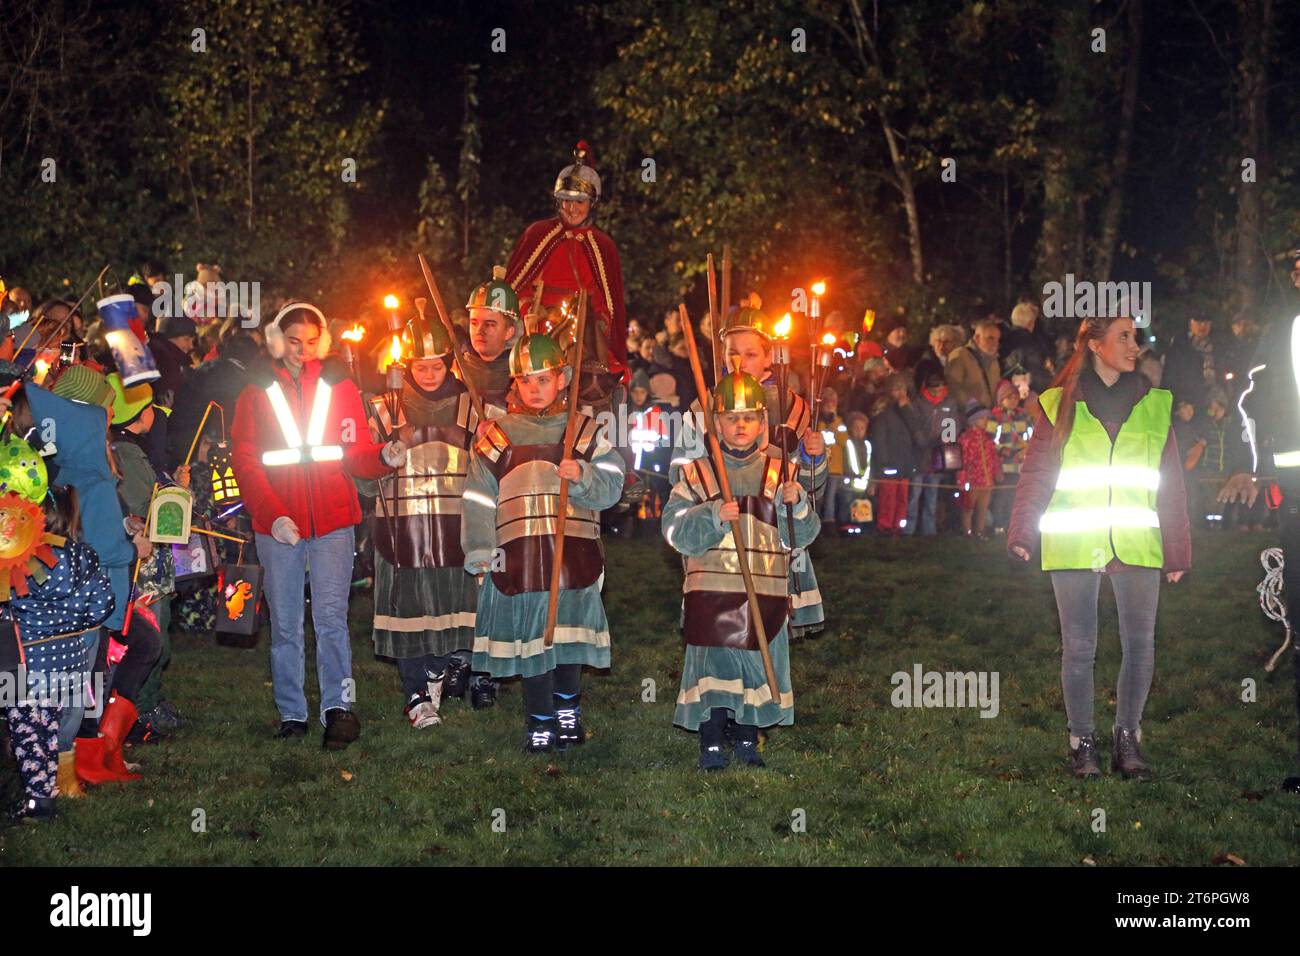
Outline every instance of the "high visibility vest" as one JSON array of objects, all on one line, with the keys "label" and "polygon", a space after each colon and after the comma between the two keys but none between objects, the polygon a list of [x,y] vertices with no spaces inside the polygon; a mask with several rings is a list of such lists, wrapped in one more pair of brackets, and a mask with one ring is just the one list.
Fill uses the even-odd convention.
[{"label": "high visibility vest", "polygon": [[315,462],[336,461],[342,459],[344,453],[340,445],[322,445],[325,428],[328,418],[332,387],[322,380],[317,380],[309,419],[305,443],[279,381],[269,386],[265,390],[285,441],[286,448],[264,452],[262,461],[265,466],[297,465],[308,461]]},{"label": "high visibility vest", "polygon": [[[1297,391],[1297,399],[1300,399],[1300,314],[1293,318],[1290,339],[1290,348],[1291,368]],[[1280,472],[1286,469],[1300,469],[1300,449],[1284,448],[1273,451],[1273,465]],[[1246,417],[1243,410],[1243,417],[1246,421],[1247,435],[1253,454],[1256,458],[1255,466],[1258,467],[1256,447],[1252,421]],[[1247,394],[1254,388],[1254,373],[1266,366],[1260,366],[1251,370],[1251,385],[1247,390]]]},{"label": "high visibility vest", "polygon": [[[1064,446],[1056,486],[1040,524],[1043,569],[1103,569],[1115,556],[1128,565],[1158,568],[1163,566],[1163,551],[1157,506],[1161,460],[1171,424],[1172,395],[1168,390],[1152,388],[1135,405],[1112,443],[1105,428],[1081,400],[1076,403],[1073,427]],[[1047,419],[1055,425],[1063,389],[1058,387],[1046,390],[1039,398]]]}]

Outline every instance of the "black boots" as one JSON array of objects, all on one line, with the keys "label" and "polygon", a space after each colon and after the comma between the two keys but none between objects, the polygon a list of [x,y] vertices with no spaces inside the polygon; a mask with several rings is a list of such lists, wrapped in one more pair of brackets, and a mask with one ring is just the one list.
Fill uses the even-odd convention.
[{"label": "black boots", "polygon": [[702,770],[708,772],[720,771],[728,765],[728,757],[724,748],[728,717],[728,711],[715,707],[711,712],[708,720],[700,724],[699,731],[700,755],[698,766]]},{"label": "black boots", "polygon": [[740,724],[730,720],[729,725],[733,742],[733,753],[738,762],[744,765],[758,767],[765,766],[758,749],[759,739],[759,730],[757,726]]},{"label": "black boots", "polygon": [[1080,737],[1078,746],[1070,748],[1070,754],[1073,776],[1080,778],[1095,778],[1101,776],[1101,762],[1095,735],[1089,735]]}]

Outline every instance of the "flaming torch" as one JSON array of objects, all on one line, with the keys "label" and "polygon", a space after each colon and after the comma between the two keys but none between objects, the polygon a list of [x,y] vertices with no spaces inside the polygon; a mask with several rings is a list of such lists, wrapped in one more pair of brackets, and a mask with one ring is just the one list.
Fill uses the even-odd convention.
[{"label": "flaming torch", "polygon": [[[792,323],[792,315],[788,312],[773,326],[772,343],[772,363],[777,377],[777,399],[779,424],[785,424],[787,416],[786,401],[788,392],[789,340]],[[789,446],[783,434],[780,444],[781,456],[781,479],[783,483],[788,470],[789,460]],[[786,510],[787,525],[792,536],[794,532],[793,505],[787,502],[785,506]],[[798,574],[791,574],[791,580],[794,594],[801,594],[801,587]],[[771,431],[776,434],[776,428]]]},{"label": "flaming torch", "polygon": [[358,321],[340,334],[341,355],[348,367],[355,382],[360,386],[360,382],[357,361],[360,344],[363,340],[365,331],[363,326]]},{"label": "flaming torch", "polygon": [[384,297],[384,304],[388,312],[388,331],[390,340],[386,352],[380,356],[378,370],[385,373],[385,390],[381,397],[389,414],[389,418],[395,430],[400,423],[401,404],[400,396],[403,385],[405,368],[404,364],[403,323],[397,312],[399,301],[397,297],[390,293]]}]

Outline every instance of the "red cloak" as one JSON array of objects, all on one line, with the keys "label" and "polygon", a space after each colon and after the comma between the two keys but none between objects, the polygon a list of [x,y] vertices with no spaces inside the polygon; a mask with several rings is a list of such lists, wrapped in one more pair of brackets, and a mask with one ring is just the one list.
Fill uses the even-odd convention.
[{"label": "red cloak", "polygon": [[534,283],[539,277],[545,283],[541,305],[550,306],[572,296],[582,287],[588,291],[589,315],[595,315],[602,324],[608,341],[610,369],[627,379],[626,318],[621,263],[616,245],[608,234],[594,226],[566,227],[557,216],[535,222],[524,231],[516,242],[507,265],[506,280],[520,297],[522,310],[526,311],[534,293]]}]

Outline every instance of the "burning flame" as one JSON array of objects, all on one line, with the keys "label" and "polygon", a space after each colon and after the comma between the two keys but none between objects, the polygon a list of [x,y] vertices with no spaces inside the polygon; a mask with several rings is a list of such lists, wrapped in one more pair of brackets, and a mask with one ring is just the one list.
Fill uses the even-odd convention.
[{"label": "burning flame", "polygon": [[824,296],[826,289],[826,283],[820,280],[812,284],[811,289],[814,295],[819,297]]},{"label": "burning flame", "polygon": [[835,345],[837,340],[835,334],[828,332],[823,335],[821,340],[821,344],[828,347]]},{"label": "burning flame", "polygon": [[773,333],[775,337],[783,339],[788,337],[791,329],[792,321],[791,313],[787,312],[775,325],[773,329]]},{"label": "burning flame", "polygon": [[865,333],[870,333],[874,325],[876,315],[875,311],[871,309],[867,309],[864,314],[863,325]]},{"label": "burning flame", "polygon": [[389,349],[381,358],[379,365],[379,372],[386,372],[391,365],[401,363],[403,356],[403,349],[401,340],[398,335],[393,335],[391,339]]},{"label": "burning flame", "polygon": [[390,294],[385,295],[383,300],[385,308],[391,311],[396,310],[399,305],[399,301],[398,297],[390,293]]},{"label": "burning flame", "polygon": [[355,322],[353,326],[341,333],[341,339],[349,342],[356,343],[361,342],[364,336],[364,327]]},{"label": "burning flame", "polygon": [[35,372],[34,381],[38,384],[42,384],[50,369],[50,363],[43,358],[39,358],[34,362]]}]

